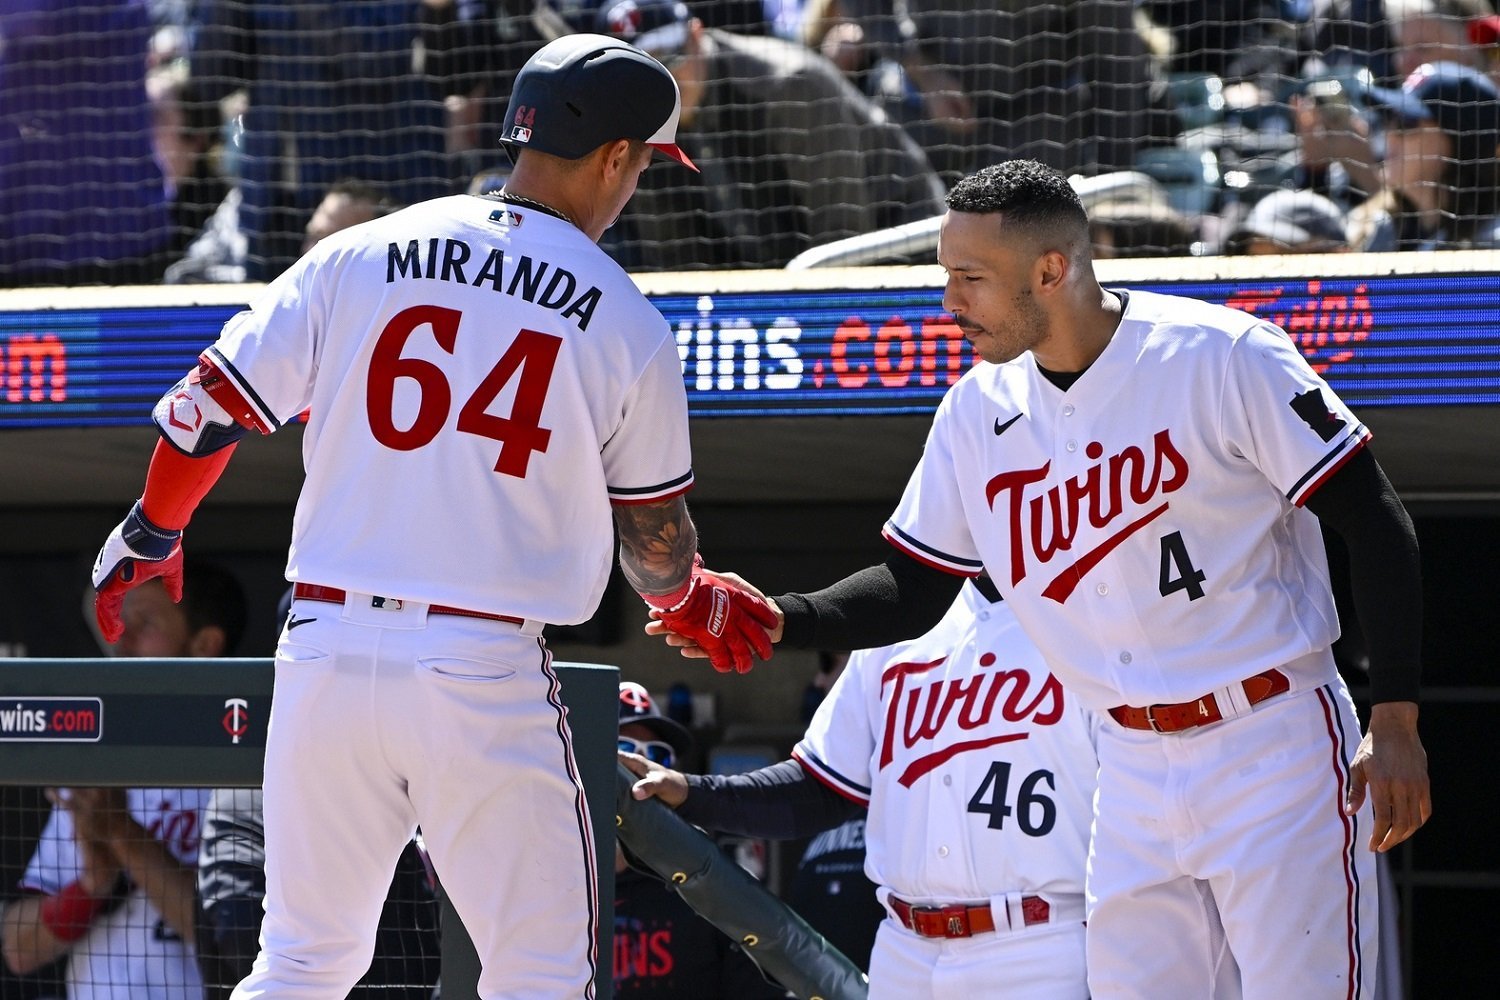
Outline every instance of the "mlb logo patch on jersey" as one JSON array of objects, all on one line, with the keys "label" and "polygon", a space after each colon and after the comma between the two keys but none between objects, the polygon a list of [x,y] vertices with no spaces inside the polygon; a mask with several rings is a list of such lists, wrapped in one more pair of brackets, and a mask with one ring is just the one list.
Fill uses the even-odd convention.
[{"label": "mlb logo patch on jersey", "polygon": [[526,143],[530,140],[532,133],[531,129],[523,126],[513,126],[510,137],[511,141],[522,143]]}]

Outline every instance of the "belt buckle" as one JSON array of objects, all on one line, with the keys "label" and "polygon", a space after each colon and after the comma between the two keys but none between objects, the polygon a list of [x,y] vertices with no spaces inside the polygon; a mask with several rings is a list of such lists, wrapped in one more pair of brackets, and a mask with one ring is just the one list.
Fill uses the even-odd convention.
[{"label": "belt buckle", "polygon": [[1148,705],[1145,709],[1145,714],[1150,728],[1155,734],[1164,735],[1168,732],[1162,729],[1156,720],[1154,714],[1154,709],[1159,705]]}]

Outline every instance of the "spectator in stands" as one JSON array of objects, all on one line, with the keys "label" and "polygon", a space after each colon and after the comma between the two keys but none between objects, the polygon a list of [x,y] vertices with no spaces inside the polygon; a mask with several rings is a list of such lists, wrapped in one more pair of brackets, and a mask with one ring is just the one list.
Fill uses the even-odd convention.
[{"label": "spectator in stands", "polygon": [[1367,251],[1480,248],[1500,247],[1500,96],[1500,89],[1482,72],[1454,62],[1420,66],[1398,90],[1374,89],[1366,99],[1385,119],[1384,189],[1351,213],[1351,236],[1355,247]]},{"label": "spectator in stands", "polygon": [[[167,284],[229,283],[246,281],[247,241],[238,224],[241,197],[239,191],[230,191],[204,231],[188,248],[184,256],[169,267],[164,279]],[[305,253],[321,239],[341,229],[385,215],[394,209],[390,199],[374,185],[354,180],[341,180],[330,187],[314,210],[303,231],[301,253]]]},{"label": "spectator in stands", "polygon": [[1315,0],[1307,28],[1309,59],[1302,68],[1304,75],[1316,75],[1328,72],[1367,70],[1375,81],[1397,79],[1393,56],[1395,47],[1382,0]]},{"label": "spectator in stands", "polygon": [[1393,57],[1397,80],[1405,79],[1421,65],[1451,62],[1482,70],[1486,69],[1483,52],[1473,44],[1469,26],[1473,20],[1496,13],[1488,0],[1383,0],[1394,44]]},{"label": "spectator in stands", "polygon": [[1288,15],[1293,6],[1280,0],[1217,0],[1212,4],[1196,0],[1142,0],[1140,7],[1154,23],[1166,28],[1173,36],[1173,56],[1167,70],[1172,73],[1203,73],[1215,75],[1227,82],[1250,81],[1265,75],[1284,75],[1290,72],[1297,54],[1295,45],[1298,26]]},{"label": "spectator in stands", "polygon": [[835,65],[800,45],[777,38],[744,36],[706,27],[677,0],[603,0],[591,23],[576,23],[577,28],[611,34],[640,46],[666,63],[681,87],[683,109],[679,143],[702,171],[672,178],[667,171],[647,171],[622,221],[643,251],[625,265],[648,270],[703,268],[779,267],[810,246],[942,213],[942,185],[917,144],[846,81]]},{"label": "spectator in stands", "polygon": [[[900,45],[879,44],[878,25],[860,15],[870,0],[810,0],[802,12],[797,38],[811,50],[818,52],[839,68],[856,88],[875,103],[892,120],[902,125],[923,148],[943,145],[948,125],[928,117],[922,92],[902,62]],[[966,101],[957,113],[966,117],[971,111]]]},{"label": "spectator in stands", "polygon": [[1286,174],[1295,187],[1311,190],[1332,200],[1346,211],[1380,191],[1383,183],[1375,144],[1378,140],[1378,130],[1364,105],[1362,90],[1356,91],[1351,82],[1332,77],[1309,79],[1289,100],[1292,127],[1297,140],[1296,148],[1283,160],[1288,160]]},{"label": "spectator in stands", "polygon": [[1074,176],[1070,182],[1078,194],[1090,221],[1091,235],[1095,258],[1189,256],[1198,237],[1196,222],[1172,207],[1169,193],[1160,182],[1140,171],[1114,171],[1086,178]]},{"label": "spectator in stands", "polygon": [[1476,18],[1470,21],[1468,27],[1470,40],[1478,51],[1479,64],[1499,86],[1500,84],[1500,15],[1489,15]]},{"label": "spectator in stands", "polygon": [[221,124],[218,106],[198,100],[184,59],[174,59],[156,66],[148,73],[147,88],[152,107],[154,148],[169,194],[174,235],[171,246],[176,257],[196,238],[228,193],[229,184],[221,169]]},{"label": "spectator in stands", "polygon": [[[68,1000],[121,997],[145,1000],[200,1000],[203,994],[193,947],[197,911],[194,875],[202,809],[209,793],[202,789],[61,788],[48,790],[54,809],[22,881],[29,894],[9,903],[0,919],[4,961],[13,972],[26,973],[66,956]],[[227,570],[191,560],[185,565],[182,603],[173,603],[160,580],[152,580],[127,594],[121,615],[124,631],[112,652],[124,657],[205,657],[231,654],[243,633],[246,613],[243,591]]]},{"label": "spectator in stands", "polygon": [[1350,250],[1344,212],[1332,201],[1312,191],[1298,190],[1281,190],[1262,198],[1226,240],[1224,251],[1227,255],[1258,255],[1345,252]]},{"label": "spectator in stands", "polygon": [[[785,996],[785,992],[767,982],[757,967],[736,944],[696,912],[658,877],[646,870],[631,867],[618,843],[615,852],[615,895],[613,961],[614,996],[618,998],[653,998],[657,1000],[698,1000],[715,997],[737,1000],[771,1000]],[[648,691],[637,682],[621,682],[619,693],[619,747],[670,768],[691,753],[694,739],[685,727],[658,712]]]},{"label": "spectator in stands", "polygon": [[303,225],[320,194],[339,178],[354,177],[379,185],[402,204],[461,191],[461,167],[449,153],[444,98],[474,94],[482,73],[469,59],[482,51],[467,30],[478,25],[479,7],[450,0],[368,0],[358,3],[317,0],[270,4],[239,0],[199,0],[197,30],[190,55],[192,77],[203,100],[216,101],[241,88],[249,95],[238,133],[239,224],[247,240],[247,278],[269,281],[295,259]]},{"label": "spectator in stands", "polygon": [[66,0],[31,0],[0,4],[0,286],[151,283],[158,280],[169,259],[173,233],[168,193],[151,144],[151,109],[145,83],[151,26],[145,0],[95,0],[85,5]]},{"label": "spectator in stands", "polygon": [[1090,229],[1095,259],[1162,257],[1179,257],[1191,255],[1196,236],[1194,224],[1189,218],[1168,205],[1137,206],[1109,204],[1090,214]]},{"label": "spectator in stands", "polygon": [[[1091,174],[1131,167],[1136,149],[1150,134],[1151,62],[1134,20],[1134,4],[1128,0],[1068,0],[1047,4],[1018,0],[905,0],[911,21],[905,64],[930,105],[959,96],[972,104],[971,126],[953,116],[949,154],[927,150],[944,175],[965,173],[1003,159],[1034,158],[1064,171]],[[880,0],[887,10],[896,9],[890,0]]]},{"label": "spectator in stands", "polygon": [[324,238],[342,230],[389,214],[395,207],[389,198],[374,185],[351,180],[337,182],[327,191],[305,227],[301,251],[304,255]]},{"label": "spectator in stands", "polygon": [[765,35],[771,33],[772,27],[770,15],[773,0],[692,0],[691,6],[695,15],[702,19],[705,26],[749,35]]}]

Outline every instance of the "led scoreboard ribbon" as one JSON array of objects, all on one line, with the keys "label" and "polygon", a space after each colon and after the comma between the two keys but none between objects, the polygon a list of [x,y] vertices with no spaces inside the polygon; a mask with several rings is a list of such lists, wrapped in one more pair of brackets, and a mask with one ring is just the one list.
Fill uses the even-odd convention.
[{"label": "led scoreboard ribbon", "polygon": [[[927,414],[974,360],[972,350],[941,305],[940,271],[937,280],[917,287],[811,288],[790,291],[760,288],[650,294],[675,333],[693,416]],[[1431,406],[1500,404],[1500,275],[1484,272],[1112,281],[1103,273],[1104,284],[1195,296],[1254,313],[1284,328],[1343,399],[1354,406]],[[160,394],[187,371],[230,316],[243,307],[231,288],[216,293],[222,304],[161,305],[176,289],[145,289],[157,298],[82,308],[89,290],[68,292],[38,308],[38,293],[0,293],[0,428],[143,425]]]}]

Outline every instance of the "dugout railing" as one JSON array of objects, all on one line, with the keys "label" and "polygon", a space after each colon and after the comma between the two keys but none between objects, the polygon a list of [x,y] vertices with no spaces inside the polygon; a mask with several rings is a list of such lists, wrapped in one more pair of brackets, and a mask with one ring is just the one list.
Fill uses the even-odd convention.
[{"label": "dugout railing", "polygon": [[[266,725],[270,711],[273,671],[271,659],[3,659],[0,668],[0,784],[22,786],[249,787],[261,785]],[[590,805],[599,874],[598,968],[594,994],[601,1000],[612,997],[611,967],[615,821],[616,745],[619,668],[600,664],[554,663],[573,734],[574,751]],[[442,913],[442,995],[445,1000],[466,1000],[477,996],[478,959],[466,931],[444,897]]]}]

